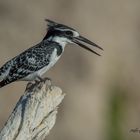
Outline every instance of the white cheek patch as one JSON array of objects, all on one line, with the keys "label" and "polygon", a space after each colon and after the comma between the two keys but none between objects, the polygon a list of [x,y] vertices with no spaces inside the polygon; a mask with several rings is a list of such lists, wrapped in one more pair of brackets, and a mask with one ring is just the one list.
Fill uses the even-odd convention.
[{"label": "white cheek patch", "polygon": [[60,37],[57,36],[53,38],[53,42],[54,41],[58,43],[64,48],[65,46],[69,41],[67,38],[61,37]]},{"label": "white cheek patch", "polygon": [[[67,43],[73,43],[71,40],[65,37],[59,36],[54,36],[56,37],[49,38],[49,39],[54,41],[58,43],[64,48]],[[71,31],[73,32],[73,37],[78,37],[79,35],[79,33],[75,31]],[[61,31],[70,31],[68,29],[64,30],[64,29]],[[60,30],[60,29],[59,28],[59,30]]]}]

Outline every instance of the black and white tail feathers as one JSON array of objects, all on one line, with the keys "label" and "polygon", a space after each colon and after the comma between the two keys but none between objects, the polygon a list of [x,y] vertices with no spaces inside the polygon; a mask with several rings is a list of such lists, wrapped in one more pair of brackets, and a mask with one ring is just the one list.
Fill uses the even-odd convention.
[{"label": "black and white tail feathers", "polygon": [[0,88],[1,88],[9,83],[8,80],[4,80],[4,79],[6,75],[5,71],[6,69],[6,67],[4,66],[0,68]]},{"label": "black and white tail feathers", "polygon": [[1,88],[10,83],[9,80],[2,80],[0,83],[0,88]]},{"label": "black and white tail feathers", "polygon": [[10,67],[10,62],[7,62],[7,63],[3,65],[0,69],[0,88],[8,84],[9,82],[8,78],[7,80],[6,77],[8,74]]}]

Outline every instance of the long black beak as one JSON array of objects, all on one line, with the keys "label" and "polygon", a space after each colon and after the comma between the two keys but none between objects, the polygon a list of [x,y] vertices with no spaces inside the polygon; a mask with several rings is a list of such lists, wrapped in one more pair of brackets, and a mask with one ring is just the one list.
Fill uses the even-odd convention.
[{"label": "long black beak", "polygon": [[96,44],[89,40],[84,37],[80,36],[76,37],[74,37],[73,40],[73,42],[80,46],[81,47],[99,56],[102,56],[96,52],[88,47],[84,44],[83,43],[83,42],[87,44],[95,47],[101,49],[99,50],[103,50],[103,48],[102,48]]}]

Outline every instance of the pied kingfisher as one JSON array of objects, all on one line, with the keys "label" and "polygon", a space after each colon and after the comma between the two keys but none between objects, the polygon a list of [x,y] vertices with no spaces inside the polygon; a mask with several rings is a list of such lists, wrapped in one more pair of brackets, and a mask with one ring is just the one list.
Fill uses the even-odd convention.
[{"label": "pied kingfisher", "polygon": [[103,49],[94,43],[82,36],[74,29],[65,25],[57,23],[48,19],[45,20],[48,22],[48,29],[47,33],[41,42],[34,46],[26,50],[9,61],[3,65],[0,69],[0,87],[2,87],[12,82],[20,80],[28,81],[37,80],[42,80],[41,76],[53,66],[58,60],[64,51],[65,46],[69,43],[73,43],[78,45],[96,54],[100,56],[100,55],[85,45],[85,43],[89,44],[102,50],[104,50]]}]

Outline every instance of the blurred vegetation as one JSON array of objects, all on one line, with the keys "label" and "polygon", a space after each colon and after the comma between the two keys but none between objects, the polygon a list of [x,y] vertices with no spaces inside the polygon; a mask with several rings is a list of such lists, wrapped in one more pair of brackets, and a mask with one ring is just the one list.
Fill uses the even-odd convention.
[{"label": "blurred vegetation", "polygon": [[107,119],[108,125],[106,131],[107,129],[106,133],[107,131],[107,136],[106,140],[125,140],[122,132],[122,123],[124,119],[125,107],[125,101],[126,103],[125,94],[126,94],[122,87],[121,87],[116,84],[117,85],[112,86],[111,90],[110,88],[109,90],[109,94],[110,94],[109,98],[108,107],[109,111],[107,113],[107,117],[108,115]]}]

